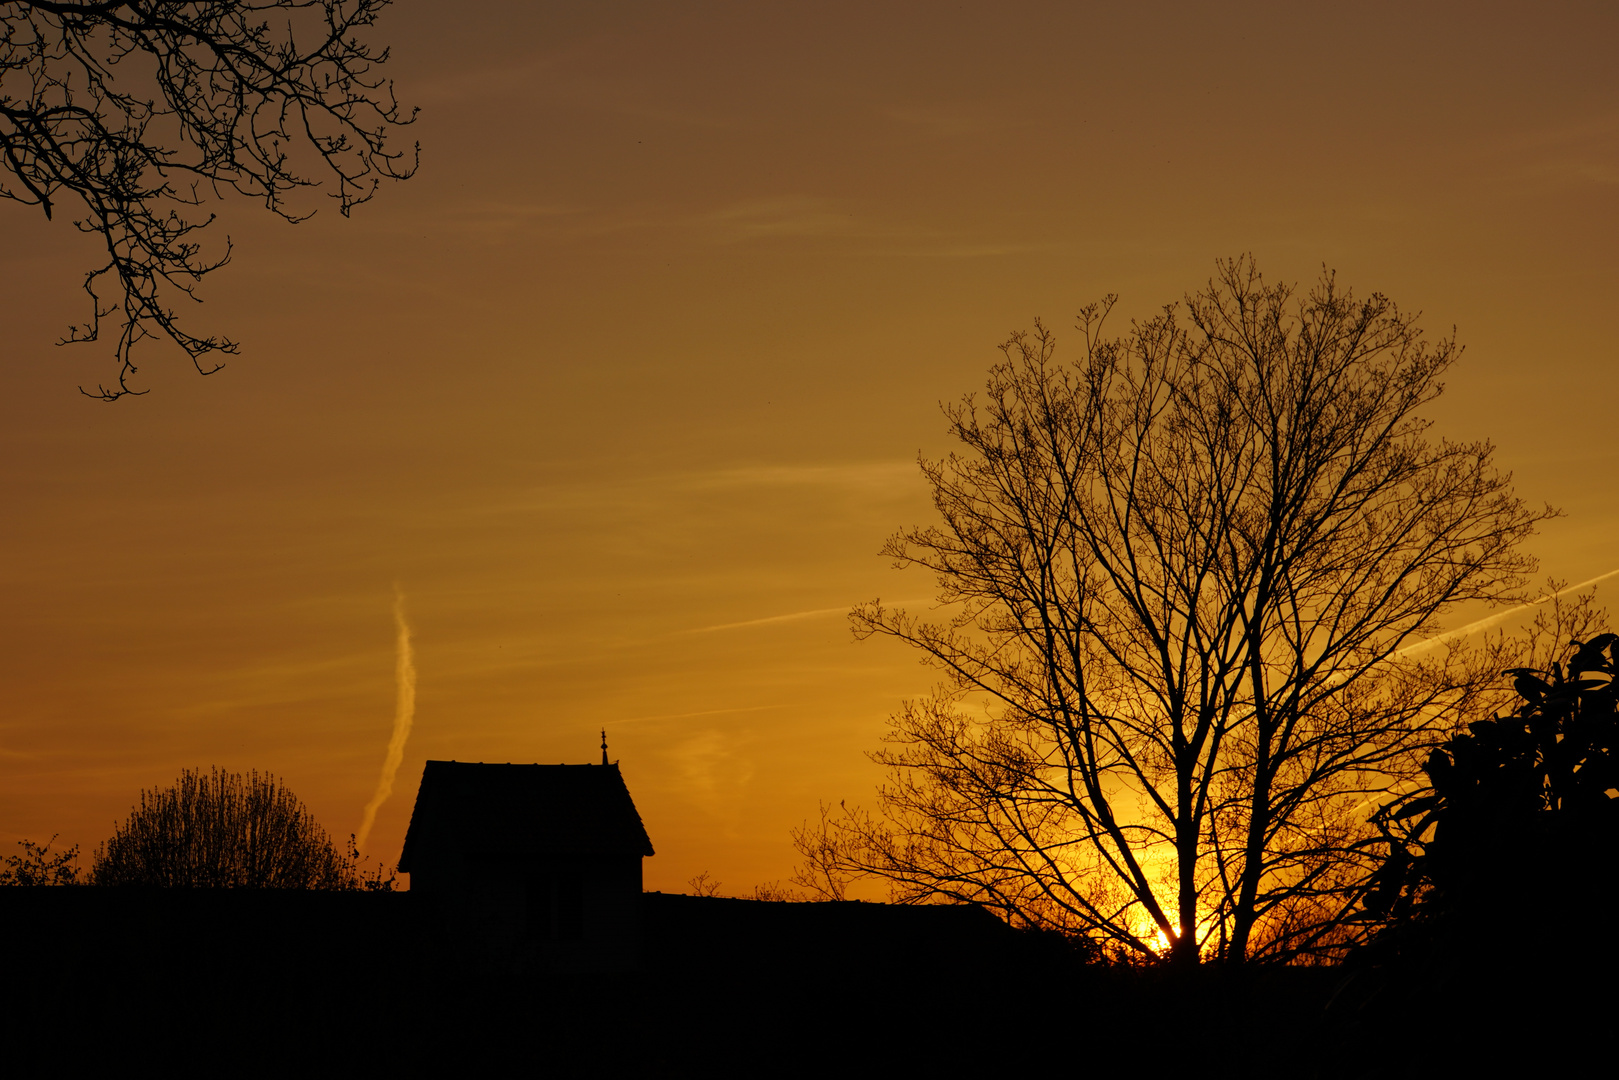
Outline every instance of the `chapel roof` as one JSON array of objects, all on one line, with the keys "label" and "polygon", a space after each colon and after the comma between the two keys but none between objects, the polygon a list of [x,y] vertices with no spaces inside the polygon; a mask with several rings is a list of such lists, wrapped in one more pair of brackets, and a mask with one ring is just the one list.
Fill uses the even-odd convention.
[{"label": "chapel roof", "polygon": [[413,860],[430,851],[453,850],[465,855],[506,857],[544,855],[654,855],[653,847],[616,763],[592,765],[494,764],[431,760],[427,761],[398,867],[408,873]]}]

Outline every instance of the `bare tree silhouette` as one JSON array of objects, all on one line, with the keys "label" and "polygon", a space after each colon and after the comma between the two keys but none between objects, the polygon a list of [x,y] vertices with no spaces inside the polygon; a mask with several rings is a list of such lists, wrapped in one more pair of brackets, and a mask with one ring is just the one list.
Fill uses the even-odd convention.
[{"label": "bare tree silhouette", "polygon": [[944,677],[933,697],[903,705],[875,759],[890,769],[877,812],[835,811],[797,833],[807,887],[866,874],[888,879],[897,899],[981,902],[1016,922],[1092,935],[1131,956],[1236,962],[1332,954],[1352,937],[1359,885],[1377,864],[1368,817],[1380,794],[1418,774],[1421,754],[1477,708],[1500,664],[1497,655],[1455,643],[1418,649],[1457,603],[1512,598],[1534,564],[1519,545],[1551,511],[1526,508],[1491,464],[1489,443],[1430,442],[1416,412],[1434,399],[1460,350],[1452,341],[1426,342],[1414,318],[1378,293],[1359,301],[1326,273],[1307,295],[1265,283],[1250,257],[1223,263],[1207,288],[1114,339],[1101,333],[1113,297],[1081,313],[1084,350],[1073,366],[1057,361],[1055,336],[1042,326],[1009,340],[983,394],[944,409],[962,452],[921,464],[943,524],[898,532],[883,549],[900,566],[932,570],[946,614],[931,621],[872,602],[851,613],[856,636],[891,636],[918,650]]},{"label": "bare tree silhouette", "polygon": [[720,896],[721,883],[711,877],[709,872],[705,870],[689,879],[687,883],[693,895],[709,897]]},{"label": "bare tree silhouette", "polygon": [[214,355],[234,354],[238,344],[222,336],[197,336],[180,328],[171,305],[173,290],[191,297],[202,278],[230,260],[229,242],[218,257],[203,256],[196,232],[212,221],[187,212],[226,188],[262,200],[270,211],[292,222],[304,219],[287,201],[295,190],[329,182],[342,215],[371,198],[382,180],[407,178],[415,169],[416,152],[389,149],[394,131],[414,118],[396,102],[391,82],[375,74],[388,52],[361,41],[389,0],[132,0],[125,2],[22,0],[0,6],[0,196],[41,208],[48,219],[69,196],[84,210],[75,226],[102,239],[108,260],[87,274],[84,285],[93,302],[89,321],[71,329],[63,342],[99,341],[103,318],[117,319],[117,384],[85,392],[109,400],[132,393],[133,349],[143,339],[160,335],[179,345],[203,374],[219,369]]},{"label": "bare tree silhouette", "polygon": [[356,853],[346,859],[300,801],[273,776],[250,772],[246,777],[214,768],[208,774],[186,769],[173,787],[143,792],[129,818],[94,855],[90,881],[97,885],[137,885],[179,888],[369,889],[388,892],[392,882],[369,884],[360,877]]}]

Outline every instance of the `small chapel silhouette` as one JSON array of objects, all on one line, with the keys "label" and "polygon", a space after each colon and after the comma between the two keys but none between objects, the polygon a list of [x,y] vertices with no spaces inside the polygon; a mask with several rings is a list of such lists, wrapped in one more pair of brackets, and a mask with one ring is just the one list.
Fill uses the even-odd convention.
[{"label": "small chapel silhouette", "polygon": [[638,948],[642,860],[655,852],[616,763],[609,763],[604,731],[600,765],[495,764],[429,760],[426,764],[398,868],[411,874],[411,891],[432,899],[445,915],[447,931],[473,949],[533,961],[558,970],[618,970],[635,966]]}]

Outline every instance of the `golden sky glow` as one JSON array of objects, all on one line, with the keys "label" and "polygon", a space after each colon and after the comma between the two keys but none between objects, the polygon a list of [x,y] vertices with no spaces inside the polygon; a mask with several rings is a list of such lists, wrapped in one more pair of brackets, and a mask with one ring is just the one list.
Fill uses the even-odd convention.
[{"label": "golden sky glow", "polygon": [[888,533],[930,513],[914,455],[947,450],[937,403],[980,387],[998,342],[1039,315],[1061,332],[1081,304],[1118,291],[1117,327],[1202,284],[1218,258],[1252,250],[1268,278],[1309,282],[1325,262],[1359,293],[1381,290],[1468,348],[1433,416],[1442,435],[1492,438],[1521,495],[1568,511],[1533,542],[1544,572],[1578,582],[1619,567],[1613,311],[1619,284],[1619,12],[1606,4],[584,4],[434,4],[405,0],[381,23],[401,97],[420,107],[421,172],[343,220],[330,211],[291,227],[241,199],[220,204],[213,240],[233,239],[234,264],[208,280],[186,327],[241,337],[245,354],[205,380],[174,350],[148,346],[137,382],[152,393],[106,406],[74,390],[111,377],[109,348],[51,345],[83,313],[78,284],[95,251],[61,216],[0,203],[0,440],[0,689],[0,848],[22,836],[95,846],[141,790],[210,764],[277,773],[335,835],[355,832],[377,784],[395,718],[395,582],[406,599],[417,672],[414,724],[392,797],[378,811],[369,850],[396,859],[424,760],[593,761],[603,726],[659,853],[647,863],[647,887],[677,889],[703,869],[734,892],[790,873],[789,830],[825,800],[868,801],[878,773],[864,758],[898,699],[927,692],[930,674],[892,643],[852,644],[843,614],[855,601],[925,599],[930,583],[894,573],[874,553]]}]

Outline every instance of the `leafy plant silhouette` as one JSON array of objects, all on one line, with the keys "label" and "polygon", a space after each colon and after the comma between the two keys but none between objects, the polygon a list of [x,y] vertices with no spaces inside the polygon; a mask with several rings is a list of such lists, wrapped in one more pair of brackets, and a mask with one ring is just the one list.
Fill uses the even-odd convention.
[{"label": "leafy plant silhouette", "polygon": [[1573,890],[1592,898],[1606,891],[1603,881],[1614,872],[1610,852],[1619,836],[1619,682],[1619,635],[1604,633],[1584,643],[1574,640],[1566,664],[1553,663],[1549,671],[1509,668],[1521,704],[1509,714],[1474,723],[1431,753],[1425,769],[1430,785],[1381,808],[1373,817],[1390,852],[1371,880],[1362,902],[1366,917],[1396,925],[1455,909],[1481,915],[1510,894],[1536,889]]}]

